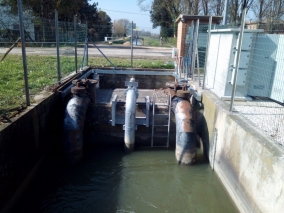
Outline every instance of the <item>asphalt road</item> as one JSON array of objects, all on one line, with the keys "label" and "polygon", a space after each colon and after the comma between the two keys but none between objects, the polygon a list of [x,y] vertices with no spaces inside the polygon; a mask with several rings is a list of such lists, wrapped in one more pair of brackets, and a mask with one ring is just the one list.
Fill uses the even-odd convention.
[{"label": "asphalt road", "polygon": [[[88,50],[89,56],[101,56],[103,52],[106,56],[119,57],[127,57],[127,58],[131,56],[131,46],[124,46],[98,45],[97,48],[94,45],[90,44]],[[133,57],[137,58],[142,57],[140,58],[154,57],[171,58],[171,54],[172,50],[171,48],[155,47],[151,47],[133,46]],[[26,55],[56,55],[56,47],[26,47]],[[75,54],[75,47],[60,47],[60,55],[70,56]],[[14,47],[10,53],[11,54],[22,54],[22,47]],[[78,56],[83,55],[84,51],[84,47],[78,47],[77,52]],[[6,52],[8,48],[4,47],[0,47],[0,55]],[[99,52],[98,47],[100,50]]]}]

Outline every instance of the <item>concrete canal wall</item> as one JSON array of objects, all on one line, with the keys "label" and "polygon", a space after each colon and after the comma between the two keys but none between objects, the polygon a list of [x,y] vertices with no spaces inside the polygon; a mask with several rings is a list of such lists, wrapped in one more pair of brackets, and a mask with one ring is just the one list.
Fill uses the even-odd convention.
[{"label": "concrete canal wall", "polygon": [[283,212],[284,208],[284,150],[273,142],[261,132],[256,129],[243,117],[235,113],[229,112],[229,105],[210,92],[203,92],[204,114],[208,129],[210,143],[209,160],[215,171],[238,207],[240,211],[246,213],[250,212],[277,213]]},{"label": "concrete canal wall", "polygon": [[[60,140],[60,135],[62,131],[62,122],[64,109],[61,97],[57,94],[45,94],[44,97],[39,103],[34,104],[15,118],[11,118],[11,122],[0,125],[0,212],[4,212],[8,211],[10,206],[15,204],[17,199],[32,180],[43,159],[47,152],[54,148]],[[5,210],[1,209],[5,206]]]}]

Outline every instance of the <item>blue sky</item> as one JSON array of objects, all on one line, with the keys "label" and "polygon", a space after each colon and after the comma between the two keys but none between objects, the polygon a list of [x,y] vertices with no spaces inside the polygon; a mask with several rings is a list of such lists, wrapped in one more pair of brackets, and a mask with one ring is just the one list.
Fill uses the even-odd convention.
[{"label": "blue sky", "polygon": [[[93,3],[94,2],[98,2],[98,8],[104,11],[111,17],[112,21],[120,19],[127,19],[131,22],[132,21],[135,23],[139,30],[151,31],[151,32],[155,33],[159,33],[159,29],[154,29],[152,28],[152,24],[150,20],[150,16],[149,11],[147,12],[141,11],[137,3],[137,0],[92,0],[89,2]],[[149,0],[145,1],[149,4],[151,4],[152,0]]]}]

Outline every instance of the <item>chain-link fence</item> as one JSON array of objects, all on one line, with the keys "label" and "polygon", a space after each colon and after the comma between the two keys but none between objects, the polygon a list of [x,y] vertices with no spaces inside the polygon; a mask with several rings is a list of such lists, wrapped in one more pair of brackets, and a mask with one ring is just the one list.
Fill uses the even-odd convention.
[{"label": "chain-link fence", "polygon": [[[284,104],[284,34],[280,34],[284,32],[283,24],[274,23],[260,24],[258,29],[263,29],[265,32],[253,33],[250,35],[251,39],[251,49],[248,51],[249,57],[247,72],[247,76],[244,80],[246,81],[245,88],[248,96],[252,98],[253,106],[249,104],[241,105],[236,103],[234,108],[247,118],[259,129],[266,134],[270,136],[273,140],[282,145],[284,145]],[[248,37],[245,32],[244,40],[244,44],[246,44]],[[240,75],[244,75],[241,72]]]},{"label": "chain-link fence", "polygon": [[[53,85],[57,85],[64,77],[77,70],[79,70],[83,56],[85,41],[87,37],[87,28],[86,24],[78,23],[74,16],[74,22],[56,22],[56,19],[39,19],[31,17],[23,17],[23,23],[24,41],[21,41],[20,34],[20,20],[18,16],[11,15],[11,17],[5,15],[6,23],[3,17],[0,20],[0,69],[1,73],[0,84],[0,112],[1,116],[6,114],[10,116],[8,112],[20,110],[26,106],[26,99],[27,95],[25,87],[28,87],[30,99],[33,103],[33,97],[42,90]],[[27,65],[27,74],[24,76],[23,67],[24,57]],[[22,43],[25,47],[25,55],[22,51]],[[28,86],[24,80],[27,76],[28,82]],[[77,55],[77,48],[79,53]]]},{"label": "chain-link fence", "polygon": [[[195,69],[192,69],[194,73],[191,77],[197,81],[199,80],[199,87],[209,89],[219,97],[230,104],[232,112],[237,112],[245,117],[258,129],[265,135],[280,145],[284,146],[284,122],[283,124],[284,115],[284,25],[278,21],[277,23],[264,23],[260,24],[247,23],[243,32],[243,36],[240,36],[242,31],[241,26],[235,27],[213,25],[210,31],[203,34],[199,28],[197,47],[195,58]],[[209,48],[207,50],[208,57],[206,61],[204,54],[200,54],[200,49],[207,47],[207,38],[209,32],[210,34]],[[203,71],[196,75],[196,70],[202,67],[205,68],[206,76],[203,82]],[[208,31],[208,26],[204,26],[204,30]]]}]

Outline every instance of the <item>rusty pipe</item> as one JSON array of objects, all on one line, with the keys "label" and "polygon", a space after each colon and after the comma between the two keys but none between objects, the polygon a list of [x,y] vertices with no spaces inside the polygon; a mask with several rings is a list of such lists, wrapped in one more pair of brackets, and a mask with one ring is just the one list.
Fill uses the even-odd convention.
[{"label": "rusty pipe", "polygon": [[176,122],[176,147],[175,154],[179,164],[191,164],[195,162],[196,160],[196,156],[197,148],[196,139],[195,122],[193,109],[190,102],[188,98],[175,96],[172,101],[174,109]]}]

